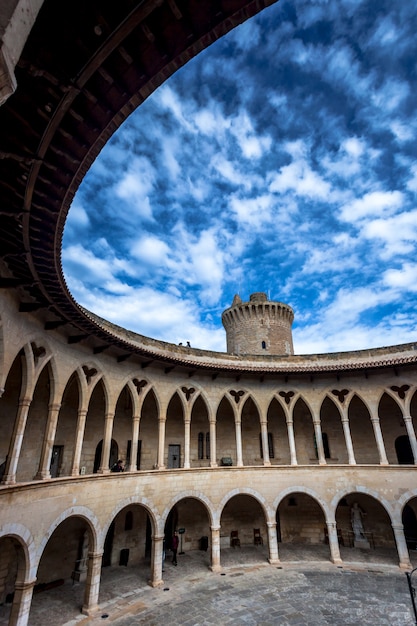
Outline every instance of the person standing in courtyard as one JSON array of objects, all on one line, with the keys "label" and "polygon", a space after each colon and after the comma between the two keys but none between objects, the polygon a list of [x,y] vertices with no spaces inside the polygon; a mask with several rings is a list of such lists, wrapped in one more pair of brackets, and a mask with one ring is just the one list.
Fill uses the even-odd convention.
[{"label": "person standing in courtyard", "polygon": [[174,531],[174,534],[172,538],[171,547],[173,555],[172,563],[176,566],[177,566],[177,554],[179,542],[179,539],[177,531]]}]

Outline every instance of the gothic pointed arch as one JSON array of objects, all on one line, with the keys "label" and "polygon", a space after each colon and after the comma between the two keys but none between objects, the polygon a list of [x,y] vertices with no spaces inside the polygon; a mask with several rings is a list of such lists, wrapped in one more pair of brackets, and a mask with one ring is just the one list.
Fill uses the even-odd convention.
[{"label": "gothic pointed arch", "polygon": [[349,459],[346,444],[342,423],[340,411],[336,403],[330,396],[326,396],[323,400],[320,410],[320,418],[324,452],[327,463],[336,463],[347,464]]},{"label": "gothic pointed arch", "polygon": [[350,401],[348,412],[350,429],[357,464],[379,464],[380,461],[374,432],[371,421],[371,415],[364,401],[355,393]]},{"label": "gothic pointed arch", "polygon": [[293,417],[295,441],[298,463],[307,465],[313,462],[317,459],[317,453],[312,413],[304,398],[300,396],[297,400],[293,408]]},{"label": "gothic pointed arch", "polygon": [[403,417],[403,413],[397,401],[389,394],[384,392],[381,397],[378,407],[378,414],[380,421],[381,429],[384,440],[387,457],[390,464],[394,464],[401,463],[400,458],[403,458],[402,454],[398,452],[405,449],[404,446],[406,446],[411,454],[411,460],[413,457],[411,448]]},{"label": "gothic pointed arch", "polygon": [[285,412],[281,403],[275,396],[270,403],[267,412],[267,428],[272,437],[274,453],[274,455],[270,457],[271,464],[290,465],[291,460],[288,435],[288,431]]},{"label": "gothic pointed arch", "polygon": [[209,416],[207,404],[203,396],[200,394],[193,404],[191,412],[190,435],[190,460],[191,466],[206,467],[210,466],[210,453],[211,449]]},{"label": "gothic pointed arch", "polygon": [[140,420],[139,438],[141,449],[140,469],[147,470],[152,469],[157,462],[159,415],[159,404],[155,391],[152,387],[146,394],[142,406]]},{"label": "gothic pointed arch", "polygon": [[225,395],[219,403],[216,414],[217,456],[221,465],[226,463],[236,465],[237,459],[236,437],[235,412],[229,397]]},{"label": "gothic pointed arch", "polygon": [[261,434],[260,413],[256,404],[250,395],[245,400],[241,412],[242,449],[243,457],[243,464],[247,466],[263,464],[262,442]]}]

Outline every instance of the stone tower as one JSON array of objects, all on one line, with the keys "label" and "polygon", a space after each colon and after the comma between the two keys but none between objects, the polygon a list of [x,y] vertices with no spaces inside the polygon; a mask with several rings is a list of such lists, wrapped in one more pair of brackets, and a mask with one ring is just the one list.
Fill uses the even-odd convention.
[{"label": "stone tower", "polygon": [[240,355],[259,355],[263,354],[272,355],[293,355],[292,328],[294,313],[291,307],[281,302],[269,301],[266,294],[262,292],[257,292],[250,295],[250,302],[243,302],[238,294],[234,296],[232,306],[224,311],[222,315],[222,322],[226,332],[228,353]]}]

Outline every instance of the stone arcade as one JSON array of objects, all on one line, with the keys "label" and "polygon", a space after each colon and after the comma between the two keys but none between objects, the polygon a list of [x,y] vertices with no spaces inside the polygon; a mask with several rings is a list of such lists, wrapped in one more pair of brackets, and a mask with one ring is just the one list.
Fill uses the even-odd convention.
[{"label": "stone arcade", "polygon": [[[182,527],[185,551],[197,550],[207,536],[210,568],[221,570],[223,550],[230,549],[232,532],[237,531],[241,546],[254,544],[258,528],[270,563],[280,562],[280,545],[328,545],[328,560],[340,565],[343,551],[350,548],[353,560],[356,541],[365,549],[386,548],[402,569],[415,565],[417,494],[417,343],[355,352],[302,356],[293,355],[291,328],[294,313],[286,304],[269,301],[265,294],[253,294],[246,303],[238,296],[223,315],[229,352],[223,354],[168,344],[128,332],[80,308],[69,295],[60,268],[60,248],[65,216],[79,182],[105,142],[133,109],[182,64],[236,25],[258,12],[270,2],[241,0],[204,3],[169,0],[118,3],[97,1],[11,0],[0,7],[0,270],[0,462],[2,469],[0,520],[0,603],[8,607],[8,624],[29,624],[33,591],[73,579],[84,588],[83,613],[91,614],[97,609],[102,566],[123,564],[143,567],[152,586],[162,585],[163,539]],[[110,473],[110,467],[120,457],[126,465],[124,473]],[[356,504],[362,513],[353,525],[351,512]]]}]

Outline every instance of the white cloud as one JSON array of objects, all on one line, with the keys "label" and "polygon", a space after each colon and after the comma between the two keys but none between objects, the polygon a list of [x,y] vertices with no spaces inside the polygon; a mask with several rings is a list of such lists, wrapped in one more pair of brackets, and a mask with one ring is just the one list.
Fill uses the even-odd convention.
[{"label": "white cloud", "polygon": [[[134,210],[134,214],[148,221],[153,220],[152,208],[149,196],[153,190],[153,186],[155,181],[155,171],[148,159],[143,157],[134,159],[128,171],[124,173],[114,190],[116,197],[124,201]],[[125,214],[124,217],[128,222],[132,219]]]},{"label": "white cloud", "polygon": [[251,120],[246,112],[241,112],[238,116],[233,119],[230,131],[235,137],[240,147],[244,157],[248,159],[259,159],[265,152],[269,150],[272,142],[271,136],[260,136],[256,134]]},{"label": "white cloud", "polygon": [[389,287],[405,290],[415,293],[417,292],[417,265],[414,263],[404,263],[400,269],[389,269],[384,272],[383,277],[384,283]]},{"label": "white cloud", "polygon": [[403,255],[413,253],[415,249],[417,237],[417,209],[411,211],[405,212],[389,218],[373,220],[367,223],[363,229],[363,235],[369,239],[375,239],[381,241],[384,246],[383,250],[380,252],[381,256],[387,259],[397,255]]},{"label": "white cloud", "polygon": [[249,226],[256,231],[264,228],[266,223],[271,222],[272,218],[273,204],[274,201],[272,196],[267,195],[251,198],[241,198],[236,195],[232,195],[229,200],[230,207],[231,211],[235,214],[240,224],[245,226]]},{"label": "white cloud", "polygon": [[131,246],[130,253],[136,258],[146,264],[161,266],[167,263],[169,252],[169,247],[164,241],[153,236],[149,235],[142,237]]},{"label": "white cloud", "polygon": [[312,169],[305,159],[300,159],[280,168],[279,173],[272,177],[269,187],[269,191],[273,193],[285,193],[292,190],[296,195],[310,198],[321,199],[327,199],[331,191],[331,185]]},{"label": "white cloud", "polygon": [[76,229],[86,229],[90,225],[90,221],[86,210],[80,203],[74,202],[68,215],[67,221],[66,228],[70,227]]},{"label": "white cloud", "polygon": [[370,217],[384,215],[388,216],[393,214],[402,206],[404,199],[403,193],[396,191],[374,191],[366,194],[362,197],[354,200],[341,208],[340,217],[343,221],[352,222]]}]

